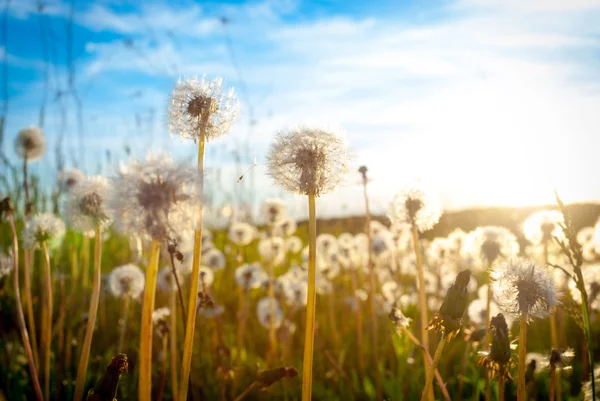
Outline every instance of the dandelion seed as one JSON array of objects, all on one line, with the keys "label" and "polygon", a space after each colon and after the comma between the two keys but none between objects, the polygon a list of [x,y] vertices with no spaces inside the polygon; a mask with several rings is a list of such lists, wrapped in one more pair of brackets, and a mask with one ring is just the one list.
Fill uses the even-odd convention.
[{"label": "dandelion seed", "polygon": [[420,232],[430,229],[438,222],[442,212],[438,203],[430,194],[430,191],[418,184],[413,184],[402,189],[394,198],[391,205],[390,217],[392,223],[399,224],[404,223],[415,224]]},{"label": "dandelion seed", "polygon": [[546,270],[535,266],[530,260],[515,258],[498,265],[492,273],[493,280],[492,291],[500,307],[504,312],[517,318],[522,317],[528,322],[532,321],[535,317],[544,318],[550,315],[554,307],[560,304],[558,298],[559,294],[551,277]]},{"label": "dandelion seed", "polygon": [[28,162],[35,161],[41,158],[44,154],[46,150],[46,139],[41,130],[41,129],[32,126],[21,130],[15,140],[15,150],[18,155],[19,156]]},{"label": "dandelion seed", "polygon": [[118,175],[112,183],[113,191],[109,203],[113,211],[116,228],[124,234],[132,234],[139,235],[145,240],[153,239],[161,242],[165,242],[170,239],[177,239],[179,233],[192,230],[198,203],[201,199],[196,192],[196,173],[194,169],[182,163],[177,164],[173,162],[169,156],[164,154],[149,154],[145,161],[139,161],[135,160],[122,167]]},{"label": "dandelion seed", "polygon": [[69,194],[67,206],[67,216],[72,225],[73,229],[81,232],[90,237],[94,236],[96,227],[100,226],[101,230],[106,228],[111,222],[107,201],[109,190],[108,182],[104,177],[98,176],[95,176],[86,178],[73,187]]},{"label": "dandelion seed", "polygon": [[168,320],[171,314],[171,310],[167,307],[162,307],[153,311],[152,316],[152,323],[158,335],[161,337],[165,336],[169,334],[169,322]]},{"label": "dandelion seed", "polygon": [[184,139],[191,139],[198,142],[200,133],[204,131],[205,141],[210,141],[228,132],[231,126],[238,116],[240,104],[233,88],[224,91],[222,87],[222,78],[217,78],[209,82],[203,76],[201,79],[191,78],[179,80],[172,94],[171,104],[169,110],[169,120],[170,132],[179,136]]},{"label": "dandelion seed", "polygon": [[54,248],[60,245],[60,242],[65,233],[65,226],[62,220],[51,213],[38,213],[27,222],[22,234],[23,246],[27,249],[33,249],[45,242],[50,248]]},{"label": "dandelion seed", "polygon": [[404,315],[400,309],[396,306],[393,306],[389,315],[389,317],[392,322],[397,326],[395,327],[402,327],[407,328],[410,326],[412,319],[409,318]]},{"label": "dandelion seed", "polygon": [[345,143],[335,133],[318,128],[298,127],[289,130],[279,132],[267,155],[269,174],[278,185],[291,192],[307,195],[311,194],[317,196],[330,192],[342,181],[343,177],[349,170],[348,154]]},{"label": "dandelion seed", "polygon": [[117,298],[121,298],[127,296],[133,299],[139,298],[144,289],[145,279],[144,274],[140,268],[132,264],[127,264],[114,268],[111,272],[108,279],[108,287],[112,295]]},{"label": "dandelion seed", "polygon": [[85,179],[85,176],[83,172],[77,169],[64,169],[59,172],[57,176],[57,180],[59,187],[61,191],[66,192],[70,191],[74,186]]}]

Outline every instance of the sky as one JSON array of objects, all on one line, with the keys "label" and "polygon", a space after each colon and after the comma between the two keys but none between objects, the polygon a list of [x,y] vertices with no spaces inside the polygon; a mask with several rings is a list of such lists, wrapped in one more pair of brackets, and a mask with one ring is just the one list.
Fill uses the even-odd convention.
[{"label": "sky", "polygon": [[277,131],[296,124],[313,124],[341,131],[351,149],[352,171],[338,190],[319,199],[318,212],[323,217],[362,213],[364,207],[357,168],[365,164],[369,170],[369,192],[374,212],[385,213],[395,192],[416,179],[435,189],[445,209],[552,204],[555,188],[566,201],[600,201],[597,159],[600,139],[600,0],[558,0],[334,1],[263,0],[222,2],[97,0],[13,0],[0,5],[0,87],[6,126],[2,147],[11,158],[14,138],[22,127],[41,125],[48,139],[49,153],[31,168],[52,182],[58,167],[57,154],[63,154],[63,166],[83,168],[87,174],[108,174],[131,153],[139,158],[151,150],[168,151],[193,163],[196,146],[169,135],[167,109],[172,89],[180,77],[221,76],[226,87],[234,86],[242,103],[240,118],[228,135],[209,143],[207,153],[207,185],[214,203],[223,205],[242,200],[284,197],[295,215],[305,216],[305,198],[284,194],[266,174],[265,153]]}]

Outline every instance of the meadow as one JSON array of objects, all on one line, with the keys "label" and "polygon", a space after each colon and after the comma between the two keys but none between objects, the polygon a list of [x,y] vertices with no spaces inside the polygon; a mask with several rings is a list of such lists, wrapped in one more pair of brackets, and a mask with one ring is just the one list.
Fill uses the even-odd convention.
[{"label": "meadow", "polygon": [[[469,211],[444,214],[433,192],[419,182],[400,183],[387,216],[372,216],[369,207],[369,166],[352,166],[347,145],[336,133],[319,127],[299,126],[278,131],[266,159],[273,184],[307,199],[308,220],[296,222],[281,199],[265,199],[259,215],[240,217],[233,211],[225,229],[204,225],[204,154],[212,139],[228,133],[240,109],[234,90],[225,88],[220,78],[180,80],[173,91],[169,114],[171,135],[187,139],[198,151],[197,164],[178,160],[157,151],[143,159],[129,159],[110,177],[88,176],[76,169],[64,169],[52,184],[28,173],[28,165],[43,157],[49,145],[41,130],[32,126],[14,134],[17,164],[2,160],[0,267],[0,400],[312,400],[595,400],[599,393],[600,303],[600,211],[597,205],[564,205],[556,193],[556,204],[538,209]],[[347,175],[354,175],[364,188],[365,215],[327,221],[319,219],[318,196],[333,191]]]}]

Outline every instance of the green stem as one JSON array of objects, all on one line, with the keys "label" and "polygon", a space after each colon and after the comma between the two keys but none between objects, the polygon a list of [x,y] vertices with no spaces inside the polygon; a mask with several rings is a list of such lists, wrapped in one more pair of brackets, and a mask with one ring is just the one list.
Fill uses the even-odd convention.
[{"label": "green stem", "polygon": [[422,394],[421,401],[426,401],[429,397],[429,395],[432,391],[432,386],[434,373],[438,365],[444,348],[447,342],[446,336],[444,336],[438,345],[432,364],[428,367],[426,375],[426,381],[424,389]]},{"label": "green stem", "polygon": [[517,401],[525,401],[527,400],[525,376],[527,368],[526,363],[526,356],[527,334],[528,325],[525,317],[521,316],[520,321],[519,343],[518,348],[519,348],[518,361],[518,372]]},{"label": "green stem", "polygon": [[43,355],[44,361],[44,368],[43,372],[44,384],[44,392],[46,401],[50,400],[50,371],[51,349],[52,325],[53,303],[51,270],[49,250],[46,242],[42,242],[42,246],[44,254],[44,280],[45,288],[44,292],[45,298],[45,332],[41,333],[44,338],[44,351]]}]

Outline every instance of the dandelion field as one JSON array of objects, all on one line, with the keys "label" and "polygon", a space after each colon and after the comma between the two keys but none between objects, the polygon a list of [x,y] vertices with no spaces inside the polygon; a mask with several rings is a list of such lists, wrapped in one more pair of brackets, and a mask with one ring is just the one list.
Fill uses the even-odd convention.
[{"label": "dandelion field", "polygon": [[[266,199],[257,216],[230,219],[226,227],[213,228],[204,223],[204,154],[213,139],[228,133],[240,109],[235,90],[225,88],[221,80],[184,79],[175,86],[169,111],[169,129],[199,151],[195,164],[158,152],[126,161],[110,177],[87,176],[75,169],[61,171],[55,183],[43,183],[28,171],[28,165],[43,157],[48,147],[43,131],[32,126],[15,134],[14,148],[20,164],[3,163],[0,261],[0,400],[382,400],[580,400],[595,400],[598,393],[600,334],[600,211],[597,205],[564,205],[557,194],[554,206],[516,211],[486,210],[443,213],[435,196],[419,183],[400,186],[386,216],[374,216],[369,209],[369,166],[352,166],[347,143],[335,132],[318,127],[300,126],[278,131],[265,158],[273,184],[306,199],[308,219],[296,222],[281,199]],[[351,219],[319,220],[319,196],[334,190],[347,175],[354,175],[363,187],[365,213]]]}]

